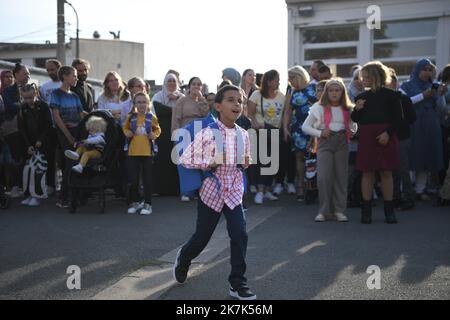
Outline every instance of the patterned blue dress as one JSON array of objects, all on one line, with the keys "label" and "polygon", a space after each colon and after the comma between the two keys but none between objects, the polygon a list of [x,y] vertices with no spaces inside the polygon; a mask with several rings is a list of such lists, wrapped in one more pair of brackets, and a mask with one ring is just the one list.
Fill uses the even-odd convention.
[{"label": "patterned blue dress", "polygon": [[310,108],[317,100],[314,88],[314,85],[310,84],[305,88],[301,90],[296,90],[292,91],[291,96],[290,104],[293,112],[291,120],[290,129],[291,134],[292,138],[292,151],[305,151],[308,144],[310,140],[310,136],[303,133],[302,128],[301,128],[309,113]]}]

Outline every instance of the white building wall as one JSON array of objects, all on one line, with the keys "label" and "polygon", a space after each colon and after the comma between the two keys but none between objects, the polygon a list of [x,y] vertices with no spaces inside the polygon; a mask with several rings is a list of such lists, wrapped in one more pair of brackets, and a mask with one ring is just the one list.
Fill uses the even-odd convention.
[{"label": "white building wall", "polygon": [[[302,42],[300,36],[302,28],[310,27],[357,24],[360,24],[360,35],[358,47],[358,63],[362,64],[372,59],[372,31],[366,27],[366,21],[370,14],[367,13],[368,6],[376,4],[381,8],[381,21],[390,21],[429,18],[436,18],[438,22],[436,45],[436,63],[439,69],[450,62],[450,0],[430,0],[426,1],[420,0],[379,0],[375,3],[371,1],[341,0],[342,1],[303,1],[287,0],[288,6],[289,23],[288,30],[288,40],[294,44],[289,44],[288,59],[289,65],[298,64],[304,64]],[[303,17],[299,15],[298,10],[300,6],[313,6],[314,15],[310,17]]]}]

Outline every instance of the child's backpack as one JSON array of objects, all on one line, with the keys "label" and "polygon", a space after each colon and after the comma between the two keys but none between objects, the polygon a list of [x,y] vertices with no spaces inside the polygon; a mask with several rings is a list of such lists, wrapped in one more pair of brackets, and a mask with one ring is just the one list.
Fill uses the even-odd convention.
[{"label": "child's backpack", "polygon": [[[150,113],[146,113],[145,118],[145,129],[147,134],[148,134],[153,131],[152,130],[152,121],[153,115]],[[134,133],[135,133],[137,129],[137,113],[132,113],[130,119],[130,129],[128,129]],[[155,141],[150,141],[150,143],[152,151],[153,158],[156,158],[158,151],[158,147]],[[132,139],[128,138],[124,147],[124,151],[128,151],[128,147],[131,140]]]},{"label": "child's backpack", "polygon": [[[177,167],[179,175],[180,194],[185,195],[192,195],[200,189],[204,179],[211,177],[216,180],[217,187],[220,191],[220,182],[211,170],[205,171],[198,169],[188,169],[178,162]],[[187,147],[194,139],[196,134],[197,134],[203,129],[207,127],[214,129],[219,130],[216,118],[210,113],[204,118],[195,120],[183,127],[183,133],[176,143],[178,155],[181,156],[184,151]],[[244,155],[244,142],[242,134],[240,130],[237,130],[238,140],[238,146],[237,155]],[[246,188],[246,177],[243,171],[244,181],[244,193]],[[216,147],[222,151],[223,145]],[[237,165],[239,169],[243,170],[242,165]],[[220,143],[217,140],[216,143]]]},{"label": "child's backpack", "polygon": [[29,193],[33,197],[37,198],[44,199],[48,197],[47,193],[46,176],[47,166],[47,162],[44,157],[45,156],[38,151],[36,151],[30,159],[28,159],[24,167],[23,174],[23,189],[24,193]]}]

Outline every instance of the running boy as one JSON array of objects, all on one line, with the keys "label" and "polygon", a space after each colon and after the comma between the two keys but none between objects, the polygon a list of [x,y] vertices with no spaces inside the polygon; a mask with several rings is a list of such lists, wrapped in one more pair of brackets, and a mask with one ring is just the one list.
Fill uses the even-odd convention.
[{"label": "running boy", "polygon": [[[195,136],[194,140],[185,150],[180,159],[182,165],[190,169],[200,169],[204,171],[213,171],[213,177],[205,178],[199,191],[198,210],[196,230],[190,240],[179,249],[173,268],[174,277],[177,282],[184,283],[186,279],[191,261],[199,255],[208,243],[219,221],[222,212],[225,216],[230,237],[231,261],[231,272],[228,279],[231,285],[229,294],[240,300],[255,300],[256,296],[247,285],[247,280],[245,276],[246,266],[245,258],[246,254],[248,237],[246,230],[246,223],[242,208],[242,199],[244,191],[244,184],[243,173],[239,165],[246,169],[250,163],[250,143],[248,133],[235,123],[242,113],[243,108],[242,104],[243,98],[239,88],[233,85],[227,85],[220,89],[216,96],[216,109],[220,115],[220,120],[217,120],[217,131],[213,132],[211,126],[204,129]],[[214,133],[222,140],[224,145],[223,152],[217,149]],[[243,153],[238,153],[239,141],[243,144]]]}]

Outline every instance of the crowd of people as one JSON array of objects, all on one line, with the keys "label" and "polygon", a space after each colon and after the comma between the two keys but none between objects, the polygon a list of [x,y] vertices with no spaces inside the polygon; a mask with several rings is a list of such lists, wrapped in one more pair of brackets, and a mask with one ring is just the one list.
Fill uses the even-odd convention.
[{"label": "crowd of people", "polygon": [[[241,74],[233,68],[224,69],[219,89],[230,85],[238,88],[242,98],[243,111],[235,123],[245,130],[256,130],[258,145],[260,140],[259,129],[268,129],[271,134],[267,140],[269,154],[274,138],[278,139],[279,161],[278,172],[273,175],[260,174],[269,165],[257,157],[245,171],[248,194],[252,193],[254,204],[261,205],[266,201],[276,201],[284,191],[304,203],[307,195],[306,176],[308,172],[308,159],[316,158],[319,207],[315,220],[319,222],[329,219],[348,221],[345,211],[349,207],[361,207],[361,223],[370,223],[374,198],[383,198],[386,223],[397,223],[394,210],[412,210],[417,201],[429,201],[441,206],[450,204],[449,146],[450,128],[450,64],[439,70],[425,57],[417,62],[408,80],[400,84],[395,71],[378,61],[372,61],[362,66],[355,65],[349,74],[333,75],[330,67],[320,60],[315,60],[308,70],[300,66],[294,66],[288,70],[288,89],[280,89],[280,73],[273,69],[259,75],[249,68]],[[150,214],[152,210],[152,194],[178,195],[178,178],[176,166],[171,160],[173,132],[209,115],[220,119],[215,92],[209,92],[199,77],[192,77],[186,86],[180,87],[180,74],[174,70],[167,71],[161,92],[152,93],[147,83],[138,76],[125,82],[115,70],[105,74],[102,94],[96,98],[94,88],[86,81],[91,67],[87,60],[75,59],[71,66],[62,66],[58,60],[50,59],[45,63],[49,81],[39,86],[29,83],[30,73],[28,67],[18,62],[13,69],[2,71],[0,91],[1,183],[10,197],[24,197],[22,204],[37,207],[42,199],[22,192],[22,173],[25,161],[39,151],[48,162],[46,181],[48,195],[57,194],[56,205],[65,209],[69,204],[68,174],[73,170],[81,174],[91,158],[100,158],[105,143],[104,126],[100,120],[89,122],[89,138],[78,142],[81,120],[95,110],[108,110],[122,129],[124,140],[119,159],[122,164],[119,184],[128,185],[130,202],[128,213]],[[180,194],[181,201],[192,201],[196,194]],[[348,87],[339,76],[352,78]],[[70,165],[68,159],[77,161],[75,166]]]}]

